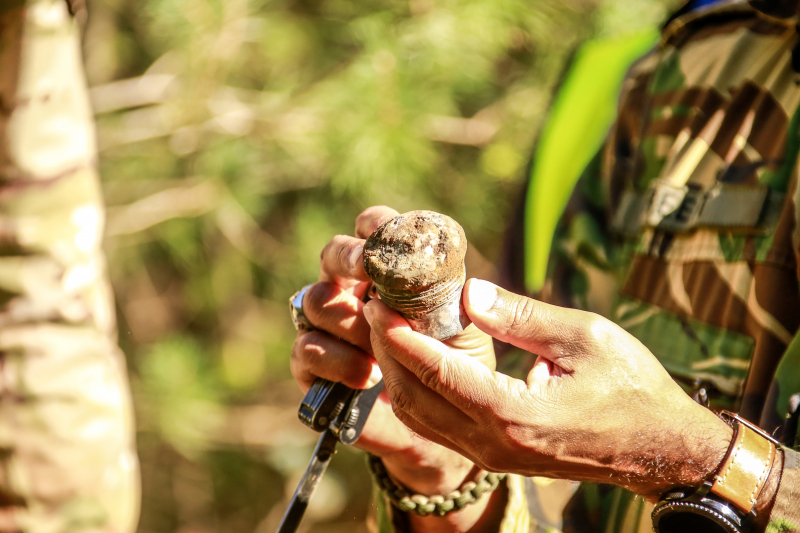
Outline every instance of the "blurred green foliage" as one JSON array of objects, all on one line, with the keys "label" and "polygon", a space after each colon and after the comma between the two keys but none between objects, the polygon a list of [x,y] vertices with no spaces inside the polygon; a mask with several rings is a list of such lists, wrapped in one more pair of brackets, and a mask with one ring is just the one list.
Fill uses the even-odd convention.
[{"label": "blurred green foliage", "polygon": [[[388,204],[401,211],[426,208],[448,213],[463,224],[471,243],[468,268],[471,275],[491,278],[507,219],[525,178],[525,164],[565,59],[579,42],[591,37],[630,32],[659,23],[671,3],[666,0],[361,0],[89,0],[89,21],[85,35],[85,62],[97,116],[100,165],[108,206],[107,252],[119,310],[120,343],[127,354],[137,410],[144,490],[141,531],[195,533],[241,531],[273,532],[317,436],[295,420],[300,395],[289,374],[289,356],[294,334],[287,311],[288,296],[316,278],[320,250],[335,233],[352,233],[354,216],[371,204]],[[370,485],[360,455],[347,449],[338,455],[304,525],[316,532],[363,531]]]}]

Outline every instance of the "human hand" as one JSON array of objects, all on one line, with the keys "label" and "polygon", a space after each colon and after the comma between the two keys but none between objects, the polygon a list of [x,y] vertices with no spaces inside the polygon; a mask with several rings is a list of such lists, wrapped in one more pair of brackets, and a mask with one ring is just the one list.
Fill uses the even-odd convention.
[{"label": "human hand", "polygon": [[714,472],[726,453],[733,430],[686,395],[655,358],[639,341],[611,322],[597,315],[546,304],[505,291],[488,282],[470,279],[464,289],[464,306],[474,325],[494,337],[539,355],[525,382],[494,371],[436,341],[413,332],[403,318],[376,300],[364,308],[372,327],[372,347],[381,367],[395,414],[416,433],[460,453],[487,470],[621,485],[652,500],[674,486],[698,486]]},{"label": "human hand", "polygon": [[[380,369],[372,356],[369,326],[363,315],[363,296],[368,289],[369,279],[363,268],[362,253],[364,241],[382,222],[399,214],[388,207],[374,207],[366,210],[356,219],[356,237],[340,235],[333,238],[322,251],[319,282],[308,288],[303,301],[304,314],[316,329],[298,332],[292,351],[291,370],[301,389],[306,392],[318,376],[357,389],[374,385],[381,377]],[[356,445],[382,458],[385,465],[395,478],[412,490],[425,494],[447,494],[462,484],[475,466],[460,455],[416,435],[395,417],[385,394],[378,400]],[[491,337],[471,325],[460,334],[447,341],[447,347],[494,369],[494,355]]]}]

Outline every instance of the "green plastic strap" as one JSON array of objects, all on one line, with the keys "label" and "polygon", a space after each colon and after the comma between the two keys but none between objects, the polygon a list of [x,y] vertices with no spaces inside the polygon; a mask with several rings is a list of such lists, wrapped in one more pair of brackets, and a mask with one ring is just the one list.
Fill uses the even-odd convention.
[{"label": "green plastic strap", "polygon": [[544,281],[552,237],[558,220],[571,192],[584,169],[599,150],[616,116],[617,102],[625,75],[634,61],[655,45],[659,36],[658,31],[652,30],[619,38],[588,41],[580,47],[552,107],[550,116],[541,133],[533,161],[525,209],[525,281],[528,291],[533,292],[541,288]]}]

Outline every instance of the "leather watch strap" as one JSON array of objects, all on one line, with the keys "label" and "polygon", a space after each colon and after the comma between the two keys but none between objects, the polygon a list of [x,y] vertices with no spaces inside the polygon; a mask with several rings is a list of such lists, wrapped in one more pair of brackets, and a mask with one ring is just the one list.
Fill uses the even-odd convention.
[{"label": "leather watch strap", "polygon": [[732,443],[710,490],[737,507],[745,513],[750,513],[755,505],[758,497],[769,475],[776,452],[774,441],[761,431],[737,416],[733,415],[735,422],[735,433]]}]

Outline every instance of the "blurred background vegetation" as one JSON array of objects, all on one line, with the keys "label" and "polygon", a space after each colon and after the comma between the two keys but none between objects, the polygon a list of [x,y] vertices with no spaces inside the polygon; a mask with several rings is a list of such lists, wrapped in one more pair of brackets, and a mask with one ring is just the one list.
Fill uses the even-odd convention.
[{"label": "blurred background vegetation", "polygon": [[[101,170],[108,207],[106,247],[118,305],[120,344],[127,355],[137,414],[144,491],[140,531],[150,533],[273,532],[309,458],[317,435],[295,420],[300,394],[290,377],[288,361],[294,334],[286,305],[292,292],[316,279],[320,249],[335,233],[352,233],[354,217],[366,206],[385,203],[401,211],[426,208],[448,213],[463,225],[470,240],[469,274],[491,279],[508,217],[525,181],[525,165],[565,60],[576,45],[587,38],[628,33],[660,23],[674,0],[264,0],[88,0],[89,18],[84,38],[85,63],[97,120]],[[370,487],[362,455],[342,449],[314,499],[303,527],[319,533],[364,532]]]}]

